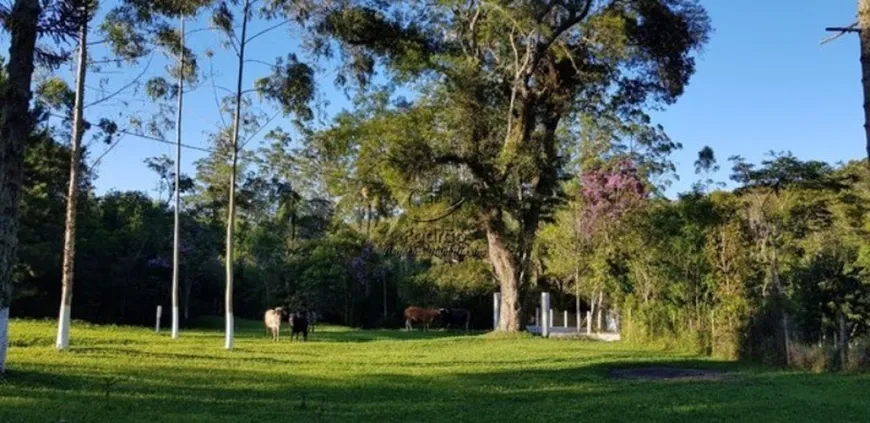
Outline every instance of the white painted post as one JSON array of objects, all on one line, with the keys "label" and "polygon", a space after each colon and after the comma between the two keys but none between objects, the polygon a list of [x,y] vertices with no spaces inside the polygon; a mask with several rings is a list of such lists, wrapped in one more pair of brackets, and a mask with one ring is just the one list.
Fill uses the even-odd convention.
[{"label": "white painted post", "polygon": [[563,328],[568,328],[568,312],[569,311],[565,310],[563,312]]},{"label": "white painted post", "polygon": [[497,330],[499,326],[500,304],[500,293],[495,291],[493,298],[493,330]]},{"label": "white painted post", "polygon": [[160,324],[162,313],[162,306],[158,304],[156,311],[156,317],[155,332],[159,333],[160,329]]},{"label": "white painted post", "polygon": [[590,335],[591,335],[592,331],[592,315],[591,311],[587,311],[587,317],[586,315],[587,323],[587,334]]},{"label": "white painted post", "polygon": [[549,337],[551,322],[552,315],[550,307],[550,298],[549,293],[545,292],[541,294],[541,301],[542,315],[543,319],[541,327],[543,337]]},{"label": "white painted post", "polygon": [[550,328],[554,327],[554,310],[548,306],[547,308],[549,317],[547,322],[548,324],[549,329]]}]

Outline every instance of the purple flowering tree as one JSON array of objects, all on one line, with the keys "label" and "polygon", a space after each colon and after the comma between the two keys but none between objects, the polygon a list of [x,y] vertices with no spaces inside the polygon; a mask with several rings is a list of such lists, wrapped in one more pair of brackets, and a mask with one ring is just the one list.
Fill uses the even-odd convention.
[{"label": "purple flowering tree", "polygon": [[621,222],[624,216],[641,205],[648,195],[647,187],[638,175],[637,170],[632,161],[625,159],[601,167],[584,172],[581,176],[581,196],[585,205],[580,217],[580,224],[584,237],[589,238],[598,235],[608,236],[608,230]]}]

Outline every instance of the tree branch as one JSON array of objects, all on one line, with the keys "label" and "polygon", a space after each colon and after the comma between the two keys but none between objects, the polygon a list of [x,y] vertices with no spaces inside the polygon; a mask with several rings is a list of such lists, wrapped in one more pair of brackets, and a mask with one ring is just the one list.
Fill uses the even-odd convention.
[{"label": "tree branch", "polygon": [[246,40],[244,42],[249,43],[260,36],[265,34],[288,23],[289,23],[293,20],[289,19],[288,19],[278,24],[274,25],[259,32],[253,35]]},{"label": "tree branch", "polygon": [[444,219],[444,218],[448,217],[456,212],[466,200],[465,198],[460,199],[460,200],[448,207],[447,211],[443,214],[439,216],[433,218],[423,219],[418,219],[408,216],[411,220],[417,223],[429,223]]},{"label": "tree branch", "polygon": [[83,107],[86,108],[102,103],[109,100],[123,92],[138,82],[145,74],[148,70],[152,61],[153,57],[153,52],[149,57],[148,62],[142,72],[127,84],[122,87],[109,95],[84,105]]},{"label": "tree branch", "polygon": [[829,32],[838,32],[838,33],[823,40],[822,40],[820,44],[823,45],[835,40],[839,38],[848,33],[860,33],[861,29],[856,27],[860,23],[856,22],[844,28],[832,27],[824,29]]},{"label": "tree branch", "polygon": [[[137,133],[124,130],[119,130],[118,133],[120,134],[124,134],[166,144],[172,145],[176,145],[176,143],[159,138]],[[194,150],[196,150],[208,153],[215,153],[214,151],[206,148],[188,145],[186,144],[181,144],[182,147]]]}]

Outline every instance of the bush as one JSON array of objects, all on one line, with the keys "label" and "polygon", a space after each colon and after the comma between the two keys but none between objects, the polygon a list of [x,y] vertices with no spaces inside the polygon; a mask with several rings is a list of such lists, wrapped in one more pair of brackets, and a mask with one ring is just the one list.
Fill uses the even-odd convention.
[{"label": "bush", "polygon": [[795,343],[790,347],[790,362],[792,367],[815,373],[821,373],[827,371],[835,371],[839,366],[839,357],[837,349],[829,345],[825,345],[821,346]]}]

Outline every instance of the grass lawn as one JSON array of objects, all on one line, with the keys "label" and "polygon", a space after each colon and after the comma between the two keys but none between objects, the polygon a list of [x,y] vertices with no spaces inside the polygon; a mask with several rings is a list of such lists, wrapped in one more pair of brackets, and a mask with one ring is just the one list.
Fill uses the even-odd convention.
[{"label": "grass lawn", "polygon": [[[236,350],[225,352],[220,330],[185,330],[178,341],[144,328],[97,326],[74,322],[69,352],[57,352],[53,347],[55,326],[52,322],[12,321],[7,379],[0,381],[0,422],[48,422],[171,421],[194,422],[235,421],[251,422],[422,421],[545,421],[588,422],[621,421],[870,421],[870,375],[815,375],[720,362],[683,354],[615,344],[487,334],[469,335],[447,332],[358,331],[324,326],[307,343],[271,342],[258,322],[238,322]],[[609,374],[615,369],[646,365],[684,366],[728,371],[726,378],[700,381],[674,380],[646,381],[615,379]]]}]

